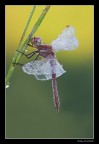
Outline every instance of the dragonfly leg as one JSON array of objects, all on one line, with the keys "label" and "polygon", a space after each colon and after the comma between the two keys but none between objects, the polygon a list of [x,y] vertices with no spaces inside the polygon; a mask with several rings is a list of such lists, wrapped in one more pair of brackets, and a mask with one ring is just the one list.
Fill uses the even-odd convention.
[{"label": "dragonfly leg", "polygon": [[[33,47],[33,45],[29,44],[29,40],[27,44],[27,45]],[[31,38],[30,34],[29,37],[30,38]]]},{"label": "dragonfly leg", "polygon": [[12,62],[14,65],[23,66],[25,64],[18,63],[14,63]]},{"label": "dragonfly leg", "polygon": [[25,57],[29,59],[30,58],[38,52],[39,51],[35,51],[31,53],[27,54],[24,53],[20,51],[16,50],[17,52],[22,53]]},{"label": "dragonfly leg", "polygon": [[33,61],[33,63],[36,59],[37,61],[37,58],[41,55],[39,54],[38,54]]},{"label": "dragonfly leg", "polygon": [[27,44],[27,45],[32,47],[34,46],[28,43]]}]

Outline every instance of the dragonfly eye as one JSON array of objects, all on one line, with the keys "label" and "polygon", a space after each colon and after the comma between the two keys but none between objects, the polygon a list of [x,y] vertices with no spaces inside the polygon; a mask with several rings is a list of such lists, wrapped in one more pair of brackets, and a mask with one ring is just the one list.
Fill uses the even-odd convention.
[{"label": "dragonfly eye", "polygon": [[42,41],[40,37],[34,37],[33,39],[32,37],[31,43],[36,47],[40,46],[41,45],[41,41]]}]

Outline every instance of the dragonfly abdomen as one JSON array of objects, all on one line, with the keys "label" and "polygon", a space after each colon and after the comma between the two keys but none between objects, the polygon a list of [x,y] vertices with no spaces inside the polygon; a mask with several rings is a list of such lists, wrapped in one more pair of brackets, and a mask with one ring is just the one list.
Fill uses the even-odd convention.
[{"label": "dragonfly abdomen", "polygon": [[59,108],[60,104],[58,92],[57,87],[56,78],[56,74],[52,74],[52,82],[53,96],[54,104],[57,111],[58,112],[59,112]]}]

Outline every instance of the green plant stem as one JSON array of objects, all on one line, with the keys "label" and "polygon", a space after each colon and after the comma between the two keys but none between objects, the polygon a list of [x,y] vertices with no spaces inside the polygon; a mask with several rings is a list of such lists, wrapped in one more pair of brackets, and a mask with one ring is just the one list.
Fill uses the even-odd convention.
[{"label": "green plant stem", "polygon": [[26,25],[26,26],[23,33],[21,38],[17,49],[19,49],[21,45],[25,35],[30,22],[35,10],[36,6],[33,6],[32,10],[29,17],[27,22]]},{"label": "green plant stem", "polygon": [[45,16],[48,11],[50,7],[51,6],[46,6],[42,13],[41,14],[39,18],[33,28],[31,32],[26,40],[22,46],[23,50],[25,50],[25,48],[24,48],[27,44],[28,43],[29,43],[32,37],[40,25]]},{"label": "green plant stem", "polygon": [[[32,10],[29,17],[25,27],[22,35],[18,46],[17,49],[18,50],[19,50],[25,35],[30,22],[35,10],[36,6],[33,6]],[[13,72],[14,68],[13,64],[11,63],[8,73],[6,77],[6,86],[7,86],[10,78]],[[15,51],[15,53],[13,57],[12,62],[14,62],[16,60],[15,57],[16,59],[18,55]],[[20,54],[20,56],[21,56],[21,55]]]},{"label": "green plant stem", "polygon": [[[40,25],[42,21],[47,13],[50,7],[51,6],[45,6],[45,8],[42,12],[39,18],[33,28],[27,39],[25,41],[21,47],[20,46],[22,41],[25,34],[24,33],[26,32],[23,32],[23,34],[20,41],[21,41],[19,44],[18,48],[16,49],[19,50],[25,51],[27,46],[27,43],[29,43],[32,37]],[[15,66],[13,63],[17,63],[21,57],[23,55],[21,53],[15,52],[15,54],[12,60],[12,62],[10,66],[9,70],[6,77],[6,86],[9,85],[9,81],[13,73]],[[30,21],[31,20],[28,20],[27,25],[28,25],[29,25]],[[26,25],[26,27],[24,31],[26,31],[28,26],[27,27]],[[31,15],[30,18],[32,17]]]}]

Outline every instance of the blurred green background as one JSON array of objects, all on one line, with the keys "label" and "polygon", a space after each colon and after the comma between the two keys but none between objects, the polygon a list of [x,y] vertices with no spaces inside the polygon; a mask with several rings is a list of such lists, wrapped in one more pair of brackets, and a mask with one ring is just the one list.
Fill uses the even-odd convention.
[{"label": "blurred green background", "polygon": [[[44,43],[50,44],[52,40],[56,38],[62,31],[66,25],[71,25],[75,27],[76,31],[76,35],[79,41],[79,47],[74,51],[67,51],[57,52],[56,55],[58,60],[63,66],[66,71],[67,72],[57,79],[57,82],[60,99],[60,111],[61,112],[57,113],[54,107],[53,100],[52,88],[51,84],[51,80],[47,81],[37,81],[34,76],[31,76],[24,73],[21,68],[17,66],[10,80],[10,87],[6,91],[6,97],[5,101],[6,107],[6,114],[5,112],[6,120],[6,138],[93,138],[93,38],[94,6],[52,6],[50,9],[41,25],[35,34],[36,36],[40,36],[43,40]],[[24,28],[29,15],[32,8],[32,6],[9,6],[5,5],[6,27],[6,73],[7,73],[14,53],[17,47]],[[40,14],[44,7],[45,6],[37,6],[35,13],[26,36],[27,37]],[[23,57],[20,61],[20,63],[25,63],[32,60],[33,58],[29,60]],[[32,51],[31,47],[28,52]]]}]

